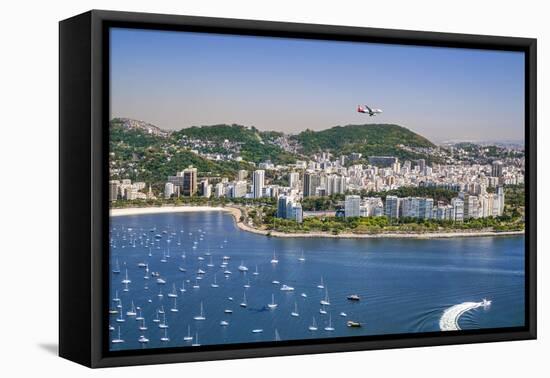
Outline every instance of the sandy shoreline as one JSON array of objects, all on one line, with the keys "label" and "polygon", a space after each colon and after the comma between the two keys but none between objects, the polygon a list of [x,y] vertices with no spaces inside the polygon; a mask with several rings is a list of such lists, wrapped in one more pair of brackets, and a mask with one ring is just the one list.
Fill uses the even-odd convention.
[{"label": "sandy shoreline", "polygon": [[258,229],[241,222],[242,211],[240,208],[228,206],[224,207],[198,206],[164,206],[160,207],[132,208],[110,209],[110,217],[149,214],[202,212],[223,211],[232,214],[238,228],[244,231],[266,236],[286,238],[322,238],[345,239],[366,239],[389,238],[422,239],[448,238],[471,237],[504,236],[512,236],[523,235],[525,231],[509,231],[501,232],[485,231],[463,232],[415,233],[396,233],[364,234],[342,233],[337,235],[319,232],[303,233],[285,233]]}]

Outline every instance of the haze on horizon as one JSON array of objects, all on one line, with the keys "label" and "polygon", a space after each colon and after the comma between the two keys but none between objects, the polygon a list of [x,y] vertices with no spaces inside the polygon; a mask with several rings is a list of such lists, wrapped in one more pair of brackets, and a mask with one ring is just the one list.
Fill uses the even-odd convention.
[{"label": "haze on horizon", "polygon": [[[394,123],[408,128],[436,142],[451,140],[490,141],[524,141],[524,54],[516,52],[357,43],[349,42],[256,37],[115,28],[111,30],[111,117],[128,117],[148,122],[165,129],[179,129],[192,126],[232,123],[295,134],[306,129],[320,130],[339,125],[375,123]],[[358,104],[366,104],[384,109],[384,113],[371,118],[355,111]]]}]

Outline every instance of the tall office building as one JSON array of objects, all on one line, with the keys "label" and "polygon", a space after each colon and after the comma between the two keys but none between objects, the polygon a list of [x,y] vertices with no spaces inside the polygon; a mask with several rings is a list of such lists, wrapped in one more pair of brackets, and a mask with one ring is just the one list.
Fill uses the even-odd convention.
[{"label": "tall office building", "polygon": [[182,171],[182,196],[194,196],[197,192],[197,168],[190,166]]},{"label": "tall office building", "polygon": [[399,211],[400,199],[396,196],[388,196],[386,197],[385,210],[385,215],[389,218],[399,218]]},{"label": "tall office building", "polygon": [[277,208],[277,217],[280,218],[287,218],[287,207],[288,205],[291,201],[290,197],[289,197],[285,195],[281,195],[278,197]]},{"label": "tall office building", "polygon": [[311,196],[315,196],[316,194],[316,189],[320,186],[320,182],[321,180],[319,175],[313,172],[305,172],[304,174],[303,185],[303,196],[306,197]]},{"label": "tall office building", "polygon": [[360,213],[361,197],[358,195],[347,195],[345,198],[345,213],[344,213],[346,218],[351,217],[358,217],[362,214]]},{"label": "tall office building", "polygon": [[253,197],[256,198],[260,198],[263,196],[263,192],[265,184],[265,171],[263,170],[255,170],[253,174]]},{"label": "tall office building", "polygon": [[492,177],[502,177],[503,173],[503,163],[500,161],[493,161],[492,166],[492,174],[491,172]]}]

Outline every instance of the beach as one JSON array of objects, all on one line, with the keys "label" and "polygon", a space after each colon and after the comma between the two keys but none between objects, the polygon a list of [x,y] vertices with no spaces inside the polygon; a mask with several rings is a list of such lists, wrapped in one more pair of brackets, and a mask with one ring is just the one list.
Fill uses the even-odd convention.
[{"label": "beach", "polygon": [[203,206],[162,206],[158,207],[142,207],[110,209],[110,217],[150,214],[202,212],[222,211],[230,213],[233,217],[238,228],[244,231],[266,236],[282,238],[321,238],[344,239],[369,239],[392,238],[419,239],[451,238],[472,237],[511,236],[523,235],[525,231],[505,231],[501,232],[487,231],[468,231],[446,232],[424,233],[392,233],[364,234],[344,233],[336,234],[319,232],[301,233],[286,233],[269,230],[264,230],[252,227],[242,222],[241,219],[243,212],[241,208],[230,206],[223,207]]}]

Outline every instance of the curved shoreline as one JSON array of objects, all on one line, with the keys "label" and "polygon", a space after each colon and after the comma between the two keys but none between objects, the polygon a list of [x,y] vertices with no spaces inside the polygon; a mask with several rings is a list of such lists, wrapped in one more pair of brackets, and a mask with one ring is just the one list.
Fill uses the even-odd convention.
[{"label": "curved shoreline", "polygon": [[161,206],[157,207],[142,207],[110,209],[110,217],[150,214],[171,213],[223,211],[230,213],[233,217],[237,227],[244,231],[266,236],[285,238],[322,238],[345,239],[366,239],[389,238],[420,239],[452,238],[467,237],[508,236],[524,235],[524,231],[510,231],[496,232],[492,231],[464,232],[416,233],[394,233],[364,234],[342,233],[336,235],[322,232],[300,233],[286,233],[275,231],[257,229],[242,222],[240,219],[243,215],[242,208],[231,206],[222,207],[204,206]]},{"label": "curved shoreline", "polygon": [[466,302],[453,306],[445,310],[440,320],[439,325],[441,331],[453,331],[460,330],[458,323],[461,316],[466,312],[476,308],[484,306],[484,302]]}]

